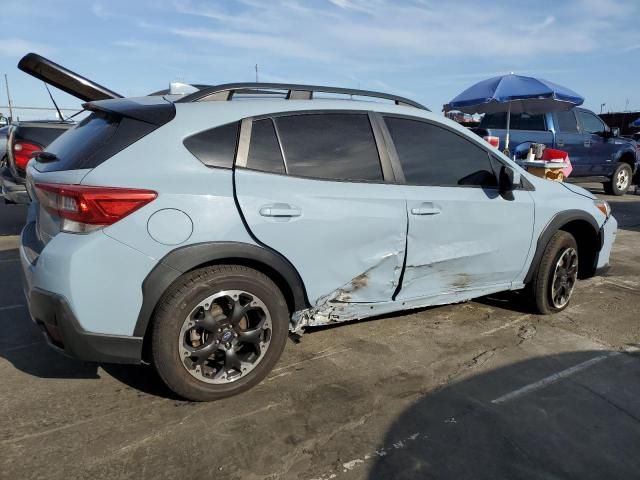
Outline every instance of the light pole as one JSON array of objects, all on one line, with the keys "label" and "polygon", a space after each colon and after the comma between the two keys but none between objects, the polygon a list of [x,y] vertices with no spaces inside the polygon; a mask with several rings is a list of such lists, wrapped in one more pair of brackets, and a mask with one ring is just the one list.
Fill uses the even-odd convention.
[{"label": "light pole", "polygon": [[600,107],[600,114],[604,113],[603,112],[603,109],[606,104],[607,103],[602,103]]}]

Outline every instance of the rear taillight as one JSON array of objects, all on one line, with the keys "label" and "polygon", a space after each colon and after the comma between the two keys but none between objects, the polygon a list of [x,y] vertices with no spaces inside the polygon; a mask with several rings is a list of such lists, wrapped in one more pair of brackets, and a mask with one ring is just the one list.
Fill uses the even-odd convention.
[{"label": "rear taillight", "polygon": [[500,141],[499,137],[495,136],[484,136],[483,139],[496,149],[499,148]]},{"label": "rear taillight", "polygon": [[16,167],[26,171],[27,164],[32,157],[33,152],[42,151],[42,147],[38,145],[33,143],[20,141],[16,141],[13,146],[13,154]]},{"label": "rear taillight", "polygon": [[101,227],[110,225],[118,221],[149,203],[157,197],[157,193],[149,190],[122,188],[72,185],[35,183],[35,193],[40,203],[45,209],[63,220],[62,230],[73,233],[80,233],[89,232]]}]

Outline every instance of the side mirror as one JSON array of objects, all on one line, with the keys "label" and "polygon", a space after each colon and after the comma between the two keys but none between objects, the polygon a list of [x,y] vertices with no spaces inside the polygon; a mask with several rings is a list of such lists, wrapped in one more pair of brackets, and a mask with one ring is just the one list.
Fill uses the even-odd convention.
[{"label": "side mirror", "polygon": [[515,188],[520,185],[521,181],[520,174],[521,173],[508,166],[504,165],[500,168],[499,179],[499,191],[501,195],[505,198],[509,200],[513,200],[513,195],[512,193]]},{"label": "side mirror", "polygon": [[620,128],[618,127],[611,127],[611,131],[610,136],[613,137],[619,137],[620,135]]}]

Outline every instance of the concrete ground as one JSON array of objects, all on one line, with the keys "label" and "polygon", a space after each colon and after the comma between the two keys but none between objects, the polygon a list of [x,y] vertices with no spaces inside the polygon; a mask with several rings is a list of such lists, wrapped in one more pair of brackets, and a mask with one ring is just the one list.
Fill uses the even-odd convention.
[{"label": "concrete ground", "polygon": [[568,310],[553,316],[531,315],[517,295],[499,295],[463,304],[414,311],[407,314],[317,330],[304,335],[300,344],[289,343],[278,366],[262,384],[241,396],[213,403],[190,403],[172,396],[148,367],[94,366],[68,359],[49,349],[28,317],[20,285],[16,238],[24,213],[24,208],[0,205],[0,479],[70,479],[159,478],[274,479],[535,478],[637,478],[640,471],[640,356],[636,352],[640,339],[640,196],[628,195],[621,198],[607,197],[620,224],[609,276],[581,281]]}]

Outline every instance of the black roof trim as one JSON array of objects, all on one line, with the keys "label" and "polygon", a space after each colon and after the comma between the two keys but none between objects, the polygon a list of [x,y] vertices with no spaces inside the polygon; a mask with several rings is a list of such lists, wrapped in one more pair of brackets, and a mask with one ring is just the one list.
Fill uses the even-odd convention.
[{"label": "black roof trim", "polygon": [[264,90],[283,90],[287,91],[286,98],[291,100],[298,99],[312,99],[314,93],[319,92],[341,94],[385,99],[393,101],[397,105],[405,105],[429,111],[426,107],[412,100],[400,96],[384,93],[364,90],[324,86],[295,84],[273,83],[257,83],[250,82],[246,83],[231,83],[208,87],[188,95],[178,100],[177,103],[188,103],[202,101],[222,101],[231,100],[236,93],[265,93]]}]

